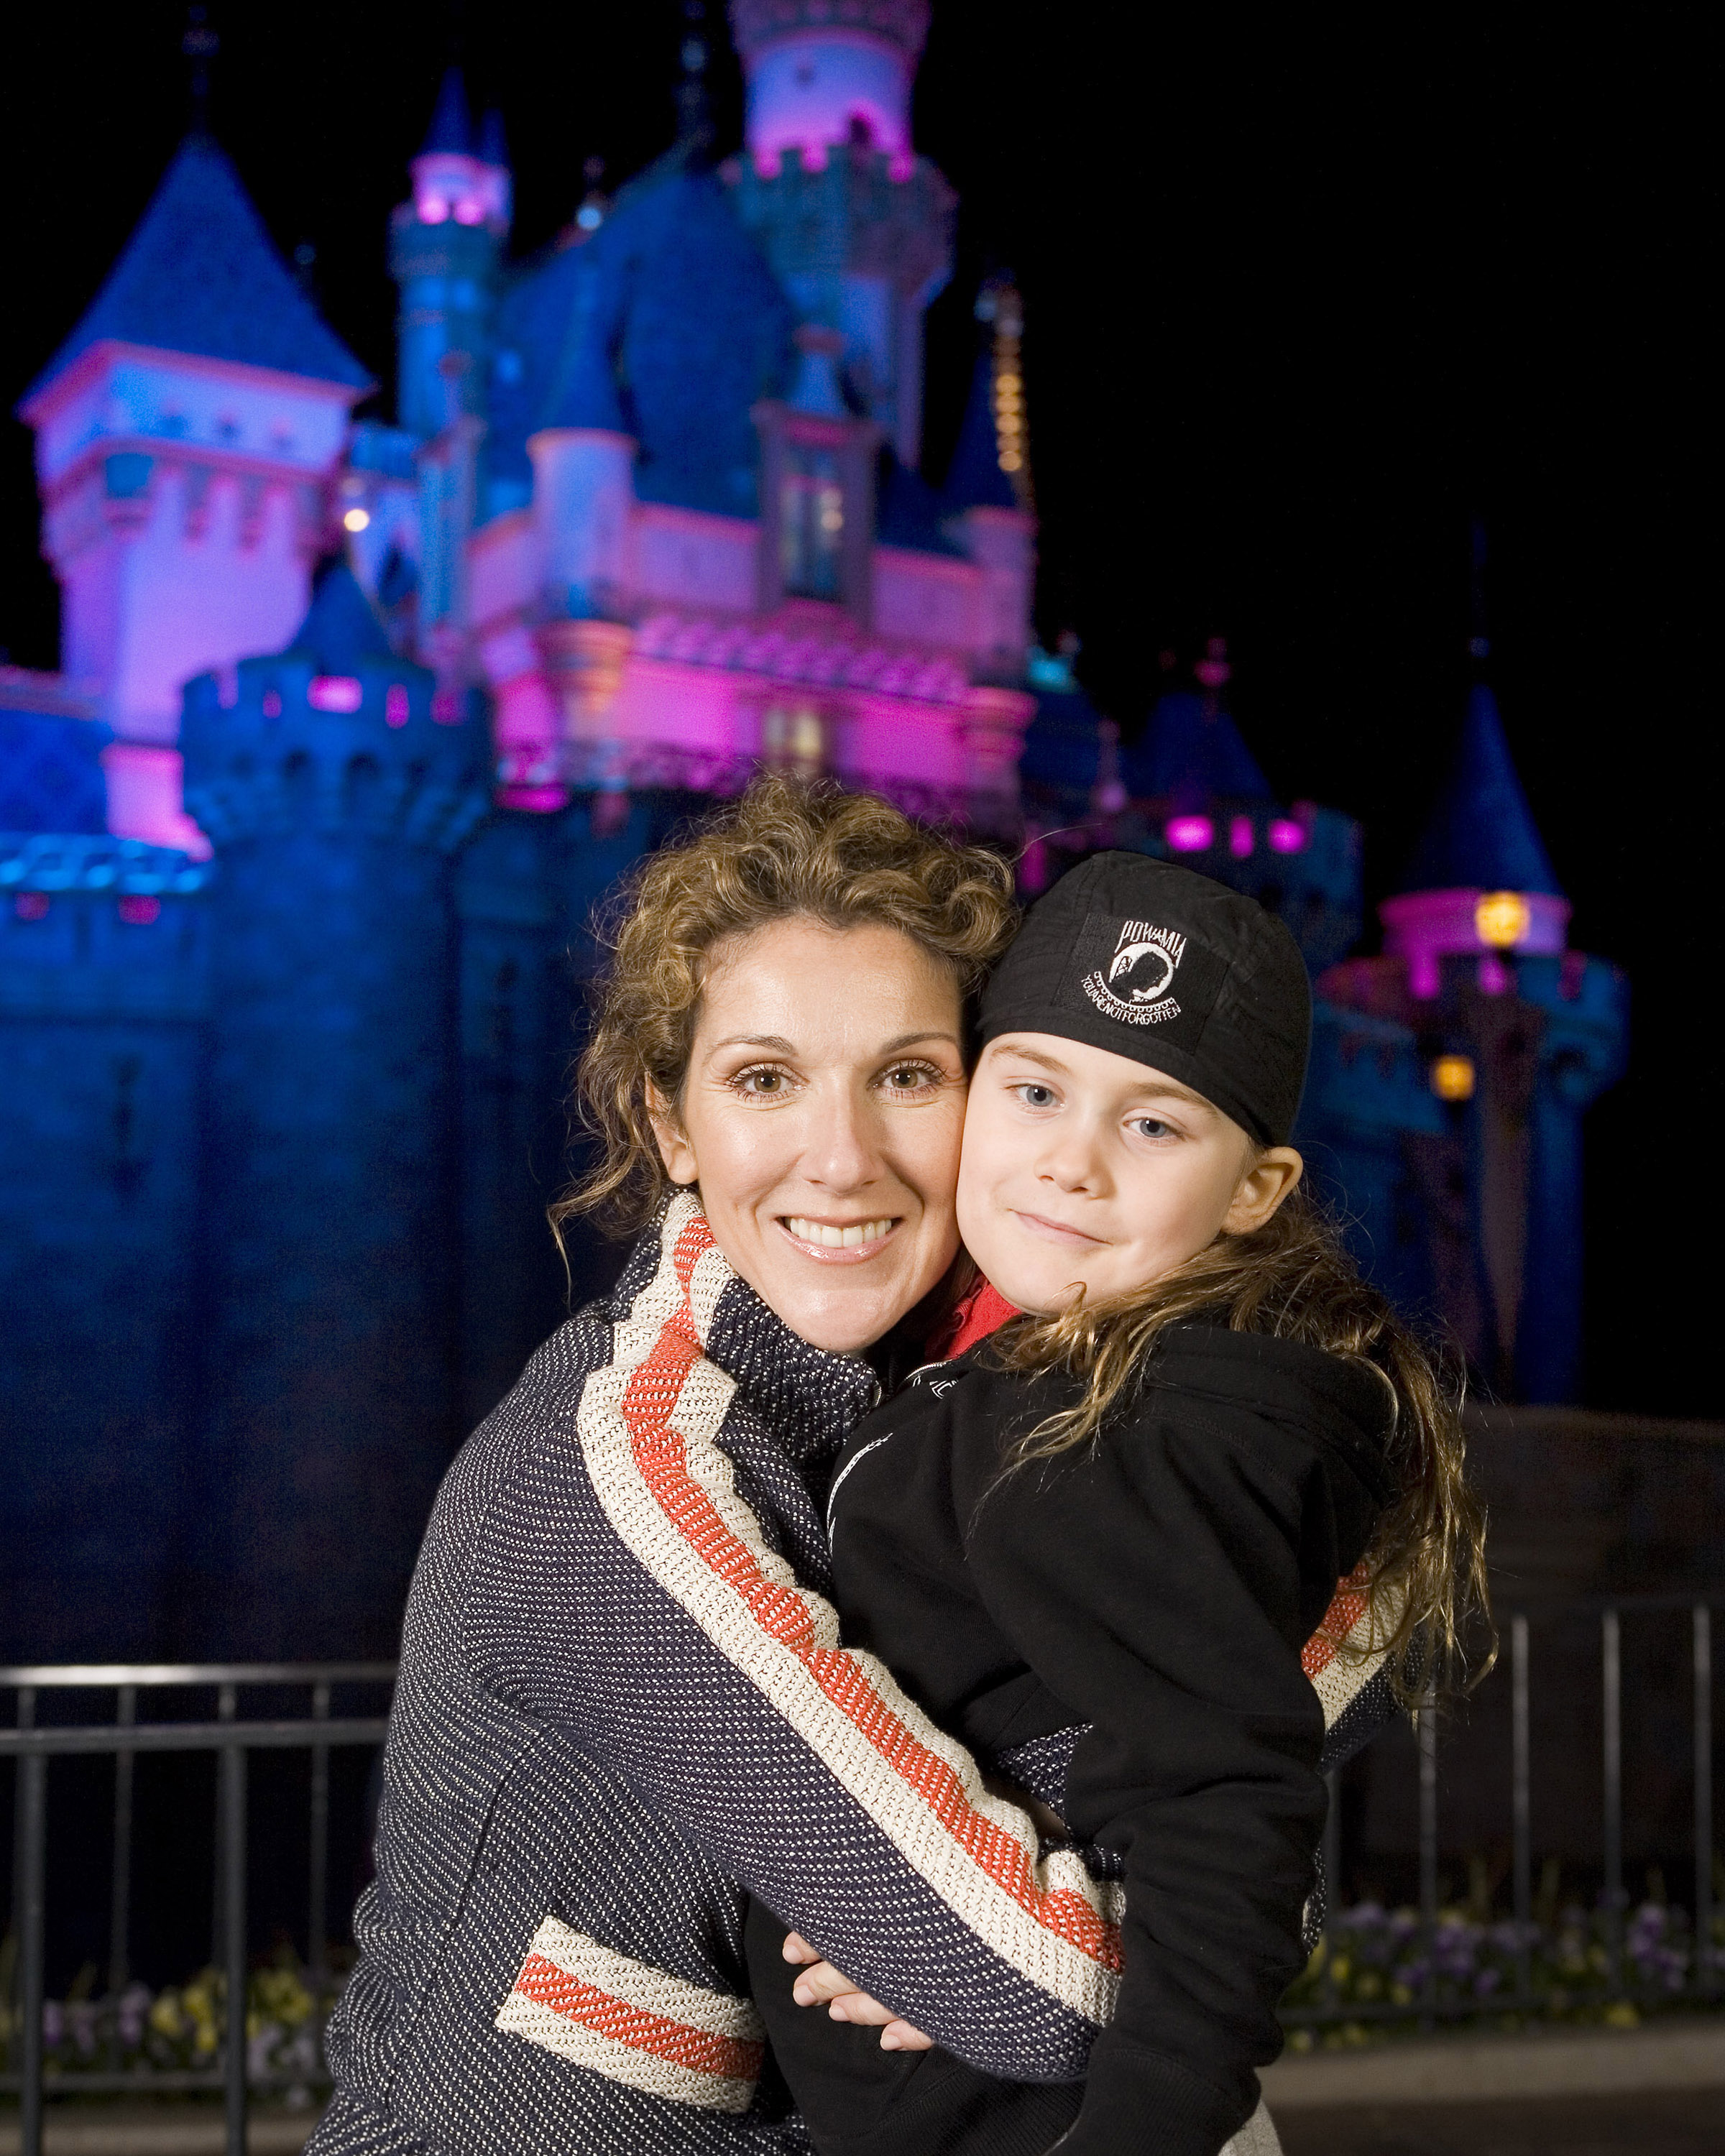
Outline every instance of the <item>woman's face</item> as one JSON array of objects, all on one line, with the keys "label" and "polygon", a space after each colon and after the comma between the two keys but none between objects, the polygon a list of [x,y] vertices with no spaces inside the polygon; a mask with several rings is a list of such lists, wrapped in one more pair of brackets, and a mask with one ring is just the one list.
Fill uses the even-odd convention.
[{"label": "woman's face", "polygon": [[678,1183],[696,1183],[714,1237],[732,1267],[798,1335],[828,1351],[852,1352],[876,1341],[937,1284],[958,1249],[954,1202],[966,1091],[958,987],[951,973],[898,930],[871,925],[837,932],[807,918],[788,918],[716,947],[711,954],[681,1103],[655,1103],[655,1126],[667,1171]]}]

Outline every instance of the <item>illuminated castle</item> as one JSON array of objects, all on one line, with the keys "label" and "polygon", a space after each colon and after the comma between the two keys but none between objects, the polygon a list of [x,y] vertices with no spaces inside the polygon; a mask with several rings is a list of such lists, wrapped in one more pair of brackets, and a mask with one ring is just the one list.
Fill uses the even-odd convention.
[{"label": "illuminated castle", "polygon": [[834,776],[1025,846],[1029,890],[1098,843],[1178,855],[1279,908],[1323,988],[1304,1139],[1397,1291],[1450,1317],[1483,1368],[1544,1399],[1574,1384],[1579,1108],[1621,1058],[1620,985],[1562,948],[1563,916],[1491,716],[1480,717],[1414,896],[1391,903],[1385,957],[1348,959],[1360,928],[1358,831],[1333,810],[1275,801],[1227,712],[1219,646],[1126,747],[1029,628],[1034,535],[1017,292],[1003,280],[978,297],[983,341],[957,449],[937,485],[922,472],[922,314],[950,273],[954,198],[908,130],[927,0],[734,0],[748,95],[743,153],[708,157],[700,37],[687,41],[676,146],[531,262],[507,260],[511,185],[501,126],[447,79],[388,240],[401,298],[395,424],[351,418],[370,384],[275,253],[228,157],[203,134],[187,139],[109,280],[21,408],[36,434],[44,543],[65,598],[63,674],[0,673],[0,1013],[9,1104],[0,1144],[13,1629],[11,1655],[384,1653],[431,1492],[454,1443],[503,1392],[564,1306],[542,1210],[563,1179],[570,1011],[593,901],[685,817],[764,764]]}]

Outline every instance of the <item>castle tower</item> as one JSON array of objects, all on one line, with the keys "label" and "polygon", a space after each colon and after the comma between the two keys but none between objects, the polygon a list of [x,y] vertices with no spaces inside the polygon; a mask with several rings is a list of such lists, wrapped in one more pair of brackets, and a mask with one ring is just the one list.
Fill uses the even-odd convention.
[{"label": "castle tower", "polygon": [[929,19],[928,0],[860,0],[840,9],[819,0],[732,0],[732,21],[746,77],[746,156],[736,171],[736,206],[804,320],[839,332],[845,387],[856,408],[879,424],[901,463],[914,469],[920,461],[924,311],[950,276],[955,199],[944,178],[911,147],[910,95]]},{"label": "castle tower", "polygon": [[[397,420],[400,428],[424,441],[441,433],[457,411],[474,415],[483,408],[483,377],[503,246],[511,222],[511,185],[501,121],[493,113],[475,131],[459,69],[450,68],[444,79],[424,144],[411,163],[412,197],[393,213],[390,270],[399,288]],[[470,364],[453,374],[443,362],[459,353]]]},{"label": "castle tower", "polygon": [[1568,912],[1515,770],[1491,690],[1481,681],[1473,687],[1452,769],[1398,895],[1384,901],[1384,956],[1335,966],[1319,983],[1320,993],[1340,1007],[1395,1020],[1414,1033],[1440,1112],[1438,1135],[1409,1149],[1425,1195],[1432,1287],[1440,1307],[1476,1363],[1503,1392],[1530,1401],[1559,1402],[1573,1397],[1580,1377],[1582,1260],[1582,1115],[1587,1105],[1621,1074],[1627,1045],[1627,984],[1615,968],[1568,947]]},{"label": "castle tower", "polygon": [[[342,1656],[388,1652],[427,1507],[459,1430],[455,1397],[459,1230],[453,855],[487,810],[487,747],[472,699],[440,720],[429,673],[396,656],[350,571],[328,573],[298,634],[280,655],[241,661],[228,696],[210,675],[187,686],[183,734],[189,801],[220,851],[218,894],[212,906],[212,1006],[218,1011],[208,1092],[208,1533],[200,1555],[213,1629],[203,1646],[226,1654]],[[300,1585],[320,1581],[313,1624]]]},{"label": "castle tower", "polygon": [[323,324],[274,248],[230,162],[210,137],[197,133],[182,144],[132,239],[90,310],[18,408],[35,432],[44,548],[63,587],[63,672],[95,683],[117,739],[106,755],[110,825],[115,833],[207,853],[206,843],[182,813],[177,734],[182,685],[194,674],[282,643],[306,610],[311,565],[323,545],[326,485],[341,454],[351,404],[369,386],[363,371]]}]

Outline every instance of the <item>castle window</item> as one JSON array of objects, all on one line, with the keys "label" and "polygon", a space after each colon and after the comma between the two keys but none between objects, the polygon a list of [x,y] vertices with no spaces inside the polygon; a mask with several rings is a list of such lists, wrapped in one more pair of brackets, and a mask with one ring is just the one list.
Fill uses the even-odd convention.
[{"label": "castle window", "polygon": [[835,455],[825,449],[787,444],[784,467],[779,486],[779,548],[781,586],[785,595],[834,600],[841,597],[845,496]]},{"label": "castle window", "polygon": [[50,901],[47,894],[36,891],[25,891],[18,894],[13,903],[15,917],[24,921],[36,921],[46,917],[50,909]]},{"label": "castle window", "polygon": [[155,924],[161,914],[161,901],[151,895],[128,894],[118,899],[116,910],[120,921],[128,925],[146,926]]},{"label": "castle window", "polygon": [[326,711],[348,713],[358,711],[362,701],[362,685],[356,677],[314,676],[308,689],[308,701],[313,709]]}]

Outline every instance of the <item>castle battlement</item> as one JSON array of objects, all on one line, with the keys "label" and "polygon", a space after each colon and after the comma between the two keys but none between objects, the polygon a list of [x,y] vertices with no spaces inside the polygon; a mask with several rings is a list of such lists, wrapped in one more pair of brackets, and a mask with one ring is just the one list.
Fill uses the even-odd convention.
[{"label": "castle battlement", "polygon": [[182,732],[187,802],[215,844],[308,829],[384,838],[448,853],[456,850],[490,810],[489,767],[485,722],[474,698],[440,695],[429,670],[392,658],[359,656],[342,673],[330,671],[312,656],[293,653],[241,662],[234,673],[232,701],[224,705],[219,676],[203,675],[187,685]]},{"label": "castle battlement", "polygon": [[203,896],[212,881],[212,868],[176,850],[101,834],[0,834],[0,1014],[9,1018],[186,1020],[203,1018],[208,1008],[208,926]]}]

